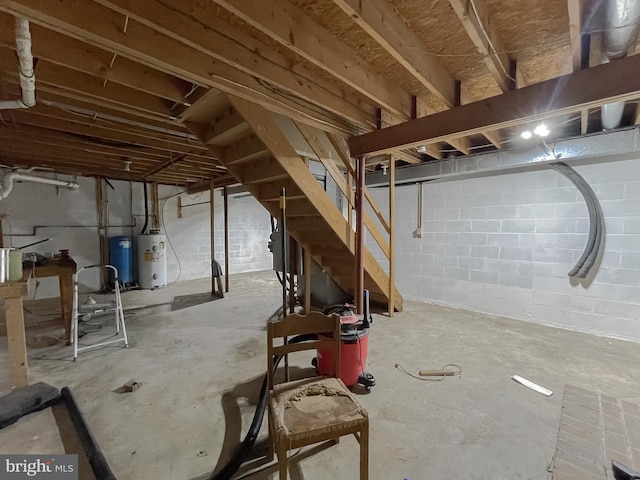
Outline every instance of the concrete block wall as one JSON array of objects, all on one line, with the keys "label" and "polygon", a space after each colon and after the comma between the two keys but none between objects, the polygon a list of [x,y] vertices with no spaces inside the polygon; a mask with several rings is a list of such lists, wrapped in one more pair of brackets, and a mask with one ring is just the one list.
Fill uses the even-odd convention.
[{"label": "concrete block wall", "polygon": [[[80,177],[75,180],[80,184],[80,188],[74,191],[49,185],[26,182],[16,183],[10,195],[0,202],[0,210],[3,225],[4,245],[18,247],[51,237],[52,240],[24,250],[38,253],[55,252],[61,249],[68,249],[78,265],[83,266],[100,263],[99,238],[97,231],[96,180]],[[131,234],[136,217],[132,218],[132,214],[142,213],[142,189],[140,185],[127,182],[111,181],[114,189],[106,188],[106,197],[109,203],[110,236]],[[58,278],[51,277],[41,279],[36,298],[54,297],[59,295]],[[96,291],[100,285],[98,269],[84,272],[81,278],[81,292]],[[72,180],[72,177],[58,176],[57,178]],[[47,176],[37,172],[33,175]]]},{"label": "concrete block wall", "polygon": [[[423,184],[423,238],[413,238],[417,220],[417,185],[396,187],[396,279],[399,289],[406,297],[571,329],[640,341],[640,159],[585,165],[574,167],[593,187],[601,203],[606,219],[606,241],[603,255],[588,281],[579,282],[569,279],[566,274],[581,255],[587,238],[588,226],[587,210],[581,195],[571,183],[555,171],[547,170]],[[388,189],[374,189],[374,195],[382,209],[388,200]],[[381,254],[372,248],[378,258]]]},{"label": "concrete block wall", "polygon": [[[163,211],[164,229],[173,247],[168,247],[168,281],[185,280],[209,277],[211,272],[209,191],[194,195],[182,195],[182,218],[178,218],[176,187],[160,187],[160,197],[164,206]],[[272,267],[272,257],[267,246],[271,230],[268,212],[250,195],[229,196],[229,269],[231,274],[269,269]],[[215,225],[214,238],[216,250],[216,259],[224,270],[224,229],[223,198],[219,191],[214,198],[215,212]]]},{"label": "concrete block wall", "polygon": [[[94,179],[78,177],[80,188],[76,191],[36,183],[16,183],[10,195],[0,202],[0,213],[3,217],[4,245],[19,247],[52,236],[52,240],[26,250],[42,253],[68,249],[79,267],[100,263],[99,239],[97,227],[96,184]],[[208,277],[211,271],[210,254],[209,203],[185,208],[181,219],[177,219],[177,187],[160,186],[160,197],[164,205],[162,230],[166,231],[180,260],[181,273],[179,280]],[[253,197],[236,198],[230,197],[229,201],[230,273],[270,269],[272,265],[271,255],[267,248],[270,231],[269,214]],[[110,226],[108,236],[125,235],[134,236],[140,232],[144,219],[143,190],[141,184],[111,180],[114,189],[106,188]],[[223,206],[222,196],[218,193],[215,200],[216,212],[215,226],[216,258],[223,267],[224,241]],[[82,272],[80,292],[95,292],[100,286],[98,269]],[[57,278],[42,278],[37,293],[37,298],[55,297],[59,295]],[[168,247],[168,278],[170,282],[177,280],[179,271],[176,254]],[[193,196],[183,196],[183,204],[209,202],[209,192]]]}]

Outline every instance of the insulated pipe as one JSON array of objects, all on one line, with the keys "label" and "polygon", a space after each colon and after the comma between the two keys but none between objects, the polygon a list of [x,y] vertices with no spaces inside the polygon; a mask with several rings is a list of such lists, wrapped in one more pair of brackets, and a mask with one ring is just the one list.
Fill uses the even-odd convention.
[{"label": "insulated pipe", "polygon": [[631,46],[635,44],[640,28],[639,22],[640,18],[640,3],[636,0],[609,0],[606,5],[606,10],[604,26],[603,53],[610,60],[621,58],[626,56]]},{"label": "insulated pipe", "polygon": [[35,91],[35,79],[33,63],[33,58],[31,50],[31,36],[29,28],[29,22],[25,19],[20,17],[16,17],[15,22],[16,44],[17,53],[19,61],[19,75],[22,98],[17,100],[4,101],[0,101],[0,109],[30,108],[36,104]]},{"label": "insulated pipe", "polygon": [[14,185],[14,181],[26,181],[65,187],[74,190],[79,188],[79,183],[54,179],[29,175],[16,172],[11,172],[6,174],[2,177],[0,189],[0,200],[2,200],[8,196],[12,190]]},{"label": "insulated pipe", "polygon": [[[609,0],[606,5],[606,11],[604,23],[603,46],[604,62],[626,57],[630,49],[636,44],[640,27],[640,2],[636,0]],[[625,102],[615,102],[601,106],[601,116],[603,129],[607,130],[616,128],[621,123]]]}]

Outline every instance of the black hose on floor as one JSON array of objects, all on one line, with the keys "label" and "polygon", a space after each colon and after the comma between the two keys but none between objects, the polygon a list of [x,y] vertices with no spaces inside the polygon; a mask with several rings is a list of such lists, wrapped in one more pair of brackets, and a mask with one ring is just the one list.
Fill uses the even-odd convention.
[{"label": "black hose on floor", "polygon": [[116,480],[115,476],[111,470],[97,442],[88,428],[86,421],[71,391],[68,387],[63,387],[60,393],[78,435],[86,456],[90,464],[96,480]]},{"label": "black hose on floor", "polygon": [[[260,431],[265,411],[266,411],[268,401],[267,380],[266,373],[261,387],[259,399],[252,422],[247,433],[235,452],[233,457],[225,464],[221,470],[211,476],[209,480],[230,480],[235,473],[244,462],[251,451]],[[316,340],[315,334],[307,334],[294,337],[288,343],[298,343],[306,341]],[[275,370],[278,366],[282,356],[278,356],[274,361],[274,368]]]}]

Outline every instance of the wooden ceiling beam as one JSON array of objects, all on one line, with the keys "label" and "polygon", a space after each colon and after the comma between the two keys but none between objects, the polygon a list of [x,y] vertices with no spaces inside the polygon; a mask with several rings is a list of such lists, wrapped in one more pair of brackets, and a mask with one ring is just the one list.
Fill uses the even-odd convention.
[{"label": "wooden ceiling beam", "polygon": [[451,138],[447,140],[447,143],[465,155],[468,155],[470,152],[470,143],[468,137],[460,137],[458,138]]},{"label": "wooden ceiling beam", "polygon": [[401,160],[408,163],[412,164],[416,164],[421,163],[421,160],[417,157],[413,156],[408,153],[400,151],[393,151],[390,156],[391,158]]},{"label": "wooden ceiling beam", "polygon": [[[107,82],[106,86],[99,78],[50,63],[41,59],[37,62],[35,70],[36,80],[36,91],[41,83],[74,92],[93,99],[104,99],[112,103],[124,106],[133,111],[140,110],[161,117],[169,118],[170,114],[170,106],[166,100],[114,83]],[[14,51],[4,48],[0,48],[0,69],[14,78],[18,78],[18,66]]]},{"label": "wooden ceiling beam", "polygon": [[250,133],[251,130],[249,125],[240,114],[234,111],[227,111],[226,114],[214,120],[208,130],[204,133],[203,138],[207,145],[212,145],[223,146],[231,143]]},{"label": "wooden ceiling beam", "polygon": [[423,54],[419,49],[422,43],[416,34],[408,28],[406,20],[399,15],[394,7],[386,0],[332,0],[415,78],[419,81],[421,85],[450,107],[456,105],[456,87],[454,78],[432,57]]},{"label": "wooden ceiling beam", "polygon": [[[150,68],[122,57],[114,58],[114,54],[105,50],[91,46],[74,39],[34,24],[30,26],[32,38],[32,52],[34,56],[40,59],[122,85],[139,91],[175,102],[182,103],[186,101],[185,96],[191,88],[191,84],[185,81]],[[15,49],[14,19],[10,16],[3,13],[0,17],[0,44],[10,48]]]},{"label": "wooden ceiling beam", "polygon": [[502,141],[503,141],[501,132],[498,130],[493,130],[489,131],[486,131],[482,132],[482,133],[487,140],[488,140],[498,149],[502,148]]},{"label": "wooden ceiling beam", "polygon": [[373,127],[375,111],[372,106],[366,112],[359,106],[350,103],[348,92],[310,72],[301,65],[291,66],[291,62],[280,54],[272,50],[249,35],[233,27],[220,18],[214,9],[206,8],[206,3],[196,6],[183,2],[175,2],[170,5],[158,0],[149,0],[142,2],[135,0],[96,0],[101,4],[148,26],[209,56],[270,83],[322,108],[342,116],[363,126]]},{"label": "wooden ceiling beam", "polygon": [[270,110],[341,135],[349,135],[366,130],[357,127],[340,117],[307,105],[299,99],[281,93],[248,74],[215,59],[133,20],[127,22],[127,31],[123,32],[126,16],[94,2],[80,2],[76,0],[59,0],[55,2],[24,0],[3,0],[0,4],[0,11],[25,18],[32,22],[98,47],[103,48],[148,66],[198,84],[215,88],[259,104]]},{"label": "wooden ceiling beam", "polygon": [[[91,159],[117,163],[124,166],[123,159],[116,156],[94,152],[83,152],[67,147],[60,145],[45,145],[12,139],[3,139],[2,146],[2,151],[20,151],[26,153],[32,152],[44,155],[50,154],[51,156],[65,157],[71,160]],[[131,164],[144,170],[158,163],[158,161],[143,159],[138,159]]]},{"label": "wooden ceiling beam", "polygon": [[[186,185],[186,193],[191,195],[205,191],[210,190],[211,183],[209,179],[201,182],[193,183]],[[238,182],[233,176],[229,175],[220,177],[214,179],[215,188],[237,184]]]},{"label": "wooden ceiling beam", "polygon": [[45,168],[62,169],[66,172],[78,175],[94,175],[107,176],[108,178],[123,179],[139,179],[140,177],[132,172],[126,172],[121,169],[113,169],[103,165],[85,165],[72,161],[64,159],[58,159],[54,157],[36,154],[7,153],[3,152],[0,155],[0,163],[7,163],[9,162],[13,165],[32,166]]},{"label": "wooden ceiling beam", "polygon": [[333,35],[316,23],[301,10],[286,0],[282,0],[265,2],[261,0],[213,0],[218,4],[241,18],[270,37],[366,96],[377,105],[405,119],[410,118],[411,106],[411,98],[409,94],[401,90],[397,84],[379,74],[359,56]]},{"label": "wooden ceiling beam", "polygon": [[178,115],[178,120],[183,123],[188,122],[196,124],[205,124],[215,115],[229,106],[227,94],[217,89],[211,88],[193,102],[191,106]]},{"label": "wooden ceiling beam", "polygon": [[509,77],[510,61],[505,48],[492,22],[488,10],[486,0],[448,0],[454,10],[468,35],[482,56],[484,62],[495,81],[503,92],[508,91],[512,82]]},{"label": "wooden ceiling beam", "polygon": [[99,117],[94,118],[57,108],[44,105],[38,105],[27,111],[21,111],[20,114],[43,116],[101,129],[108,130],[126,135],[131,134],[157,141],[167,142],[177,146],[189,148],[194,150],[195,155],[197,151],[202,155],[206,150],[197,139],[192,139],[152,130],[102,119]]},{"label": "wooden ceiling beam", "polygon": [[[187,130],[166,114],[160,116],[140,110],[135,110],[123,105],[113,103],[103,98],[91,97],[61,87],[39,83],[37,87],[37,100],[39,104],[61,108],[87,114],[92,117],[96,115],[105,119],[115,120],[122,123],[137,124],[142,124],[146,127],[151,126],[151,129],[160,129],[164,132],[178,132],[189,135]],[[19,82],[17,76],[5,76],[7,94],[20,95]]]},{"label": "wooden ceiling beam", "polygon": [[[171,167],[175,169],[180,163],[188,159],[187,155],[176,155],[178,156],[172,157],[165,161],[152,167],[143,174],[143,178],[147,178],[157,174]],[[219,165],[213,162],[206,167],[200,163],[197,167],[202,169],[204,167],[209,170],[214,171],[218,170]]]},{"label": "wooden ceiling beam", "polygon": [[256,135],[251,135],[224,148],[222,157],[226,163],[232,164],[242,162],[250,161],[272,155],[262,141]]},{"label": "wooden ceiling beam", "polygon": [[581,41],[581,6],[582,0],[567,0],[567,5],[569,21],[569,34],[571,53],[572,66],[574,72],[579,71],[581,67],[582,48]]},{"label": "wooden ceiling beam", "polygon": [[15,110],[12,114],[18,123],[55,130],[92,138],[99,138],[108,141],[114,142],[114,146],[120,146],[117,144],[124,144],[121,146],[128,146],[133,145],[161,150],[167,152],[186,153],[192,155],[209,157],[198,148],[190,148],[164,140],[147,138],[143,136],[91,125],[36,114],[32,112],[28,113]]},{"label": "wooden ceiling beam", "polygon": [[383,153],[402,148],[408,148],[428,143],[481,133],[485,131],[515,126],[532,121],[542,120],[550,116],[560,115],[600,106],[613,101],[632,100],[640,96],[640,55],[635,55],[515,90],[509,91],[497,96],[406,122],[402,124],[348,139],[352,156]]},{"label": "wooden ceiling beam", "polygon": [[133,147],[134,148],[115,147],[104,144],[98,143],[62,132],[19,124],[17,129],[12,125],[7,128],[0,128],[0,139],[16,140],[28,143],[44,145],[61,146],[72,149],[81,153],[100,154],[115,156],[123,159],[138,160],[161,161],[167,157],[165,151],[146,148],[142,149]]}]

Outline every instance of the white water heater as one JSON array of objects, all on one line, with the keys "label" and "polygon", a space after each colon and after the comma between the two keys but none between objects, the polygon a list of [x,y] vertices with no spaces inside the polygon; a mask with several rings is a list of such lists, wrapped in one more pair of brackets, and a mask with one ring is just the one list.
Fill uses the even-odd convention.
[{"label": "white water heater", "polygon": [[138,282],[141,288],[148,289],[163,287],[167,285],[167,269],[166,246],[166,235],[157,233],[137,235]]}]

